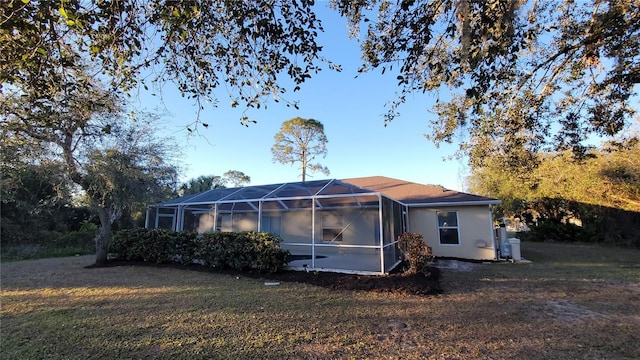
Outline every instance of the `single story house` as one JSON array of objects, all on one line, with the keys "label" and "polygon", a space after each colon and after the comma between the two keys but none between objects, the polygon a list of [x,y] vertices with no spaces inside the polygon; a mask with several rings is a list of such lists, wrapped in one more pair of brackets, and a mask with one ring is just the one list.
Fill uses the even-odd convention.
[{"label": "single story house", "polygon": [[422,234],[427,245],[431,247],[436,256],[478,260],[497,260],[497,247],[491,209],[499,200],[381,176],[320,180],[208,190],[202,193],[182,197],[148,207],[147,228],[165,228],[180,231],[265,231],[279,234],[283,239],[281,247],[290,251],[293,259],[288,268],[311,271],[328,271],[367,274],[386,274],[400,263],[400,255],[397,245],[397,236],[408,231]]}]

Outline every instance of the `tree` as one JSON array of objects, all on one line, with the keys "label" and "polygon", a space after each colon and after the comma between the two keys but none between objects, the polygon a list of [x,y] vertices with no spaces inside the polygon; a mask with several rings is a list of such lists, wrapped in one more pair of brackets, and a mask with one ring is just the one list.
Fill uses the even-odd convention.
[{"label": "tree", "polygon": [[231,184],[232,187],[241,187],[245,185],[250,183],[251,181],[250,177],[240,171],[234,170],[229,170],[223,174],[223,177],[227,183]]},{"label": "tree", "polygon": [[[433,92],[438,98],[427,137],[437,144],[461,140],[460,151],[480,163],[498,145],[518,150],[571,149],[579,158],[589,152],[584,140],[591,134],[610,136],[621,133],[633,115],[633,95],[640,80],[640,4],[637,0],[546,1],[496,0],[395,0],[332,0],[332,6],[349,21],[351,35],[360,40],[363,62],[361,72],[376,70],[397,78],[400,91],[385,117],[386,123],[398,116],[400,106],[412,92]],[[290,79],[294,92],[325,65],[332,70],[341,68],[322,57],[317,40],[322,27],[310,0],[293,2],[278,0],[271,2],[237,1],[169,2],[158,0],[142,3],[135,0],[88,2],[75,0],[61,2],[11,0],[5,5],[0,38],[0,77],[4,90],[26,95],[34,105],[71,83],[67,69],[91,61],[95,74],[107,79],[111,87],[127,92],[150,85],[160,89],[165,82],[173,82],[185,97],[192,99],[201,110],[206,102],[217,105],[219,89],[230,96],[233,106],[260,107],[268,98],[298,107],[297,102],[284,99]],[[366,31],[360,36],[360,27],[366,25]]]},{"label": "tree", "polygon": [[53,87],[51,93],[34,103],[29,102],[38,95],[32,93],[21,96],[1,94],[0,99],[1,108],[0,129],[4,135],[16,143],[37,143],[42,148],[50,149],[46,156],[63,164],[66,177],[80,187],[88,196],[100,219],[101,226],[96,245],[96,266],[106,263],[112,224],[126,209],[130,209],[136,202],[145,203],[151,198],[166,197],[166,191],[175,190],[177,169],[169,161],[177,149],[166,139],[158,139],[154,134],[155,128],[150,125],[154,117],[150,114],[140,114],[137,120],[130,123],[118,96],[102,87],[100,83],[86,74],[84,67],[66,69],[77,73],[63,79],[79,79],[63,88]]},{"label": "tree", "polygon": [[[536,154],[539,165],[526,171],[506,166],[500,157],[486,158],[484,168],[474,169],[469,180],[471,191],[488,196],[499,198],[504,202],[496,208],[499,217],[518,217],[533,229],[532,234],[522,235],[544,240],[549,238],[558,240],[577,241],[601,240],[617,245],[640,246],[640,142],[637,137],[628,137],[609,142],[589,152],[589,157],[577,163],[569,150],[551,153],[543,152]],[[580,221],[580,227],[570,222],[576,219]]]},{"label": "tree", "polygon": [[103,253],[108,251],[108,245],[111,233],[111,225],[123,215],[144,212],[149,203],[161,201],[175,196],[177,184],[177,167],[170,162],[176,152],[174,142],[156,137],[152,119],[147,119],[143,116],[128,126],[121,123],[112,127],[110,135],[93,140],[94,144],[86,147],[86,153],[82,155],[85,160],[82,164],[84,178],[88,186],[83,188],[101,220],[101,231],[96,263],[101,265]]},{"label": "tree", "polygon": [[[37,231],[67,231],[69,225],[66,218],[69,212],[71,200],[70,192],[60,170],[60,164],[47,162],[42,162],[38,164],[26,164],[17,168],[3,167],[0,177],[2,183],[1,190],[0,212],[2,216],[0,241],[4,244],[22,244],[31,243],[35,240]],[[7,154],[3,151],[3,157]]]},{"label": "tree", "polygon": [[95,73],[108,80],[110,88],[126,91],[151,85],[160,90],[165,82],[173,82],[182,94],[202,109],[207,102],[215,105],[218,101],[216,90],[225,83],[223,92],[230,95],[233,106],[260,107],[266,98],[282,99],[288,105],[298,106],[282,97],[286,90],[278,82],[285,75],[297,86],[320,70],[320,63],[332,64],[320,56],[321,47],[316,44],[317,31],[323,31],[312,7],[313,1],[290,2],[286,1],[264,2],[227,1],[171,2],[160,0],[146,1],[132,0],[91,2],[72,0],[61,2],[11,0],[4,5],[0,39],[0,80],[11,89],[44,97],[51,88],[62,89],[60,79],[69,76],[64,70],[82,63],[93,63]]},{"label": "tree", "polygon": [[250,182],[250,177],[240,171],[234,170],[229,170],[221,176],[212,175],[208,176],[204,175],[188,180],[186,183],[182,184],[179,190],[182,196],[192,194],[196,194],[210,190],[222,188],[226,188],[228,183],[233,187],[239,187]]},{"label": "tree", "polygon": [[470,188],[473,192],[505,200],[503,205],[509,214],[518,209],[518,204],[510,205],[515,201],[533,201],[543,198],[558,198],[590,204],[640,212],[640,141],[634,137],[622,139],[622,144],[606,143],[599,148],[590,151],[590,157],[580,162],[575,162],[570,151],[537,154],[539,165],[534,168],[524,171],[519,168],[508,168],[498,156],[485,161],[487,166],[474,170],[469,179]]},{"label": "tree", "polygon": [[210,190],[215,189],[222,188],[226,188],[226,181],[222,177],[213,175],[209,176],[203,175],[196,178],[192,178],[185,183],[181,185],[180,189],[181,195],[185,195],[196,194]]},{"label": "tree", "polygon": [[640,2],[633,0],[552,1],[486,0],[400,1],[333,1],[333,6],[349,20],[352,35],[358,37],[361,24],[368,24],[361,43],[363,58],[362,72],[378,69],[383,73],[395,66],[400,92],[386,116],[387,123],[398,115],[397,110],[411,92],[434,92],[439,99],[433,110],[438,116],[431,121],[432,131],[426,136],[437,144],[454,141],[463,133],[460,151],[470,153],[471,161],[480,164],[498,146],[536,151],[542,147],[553,145],[558,151],[570,148],[577,157],[585,156],[589,147],[583,141],[591,134],[613,136],[623,130],[635,111],[632,106],[634,90],[640,79]]},{"label": "tree", "polygon": [[312,171],[320,171],[327,176],[330,170],[318,163],[314,164],[312,162],[318,156],[325,157],[327,153],[326,144],[328,141],[324,131],[324,127],[322,123],[313,119],[305,119],[297,117],[286,121],[282,125],[280,131],[274,136],[275,142],[271,149],[274,162],[278,162],[283,164],[300,162],[301,178],[303,182],[306,180],[307,170]]}]

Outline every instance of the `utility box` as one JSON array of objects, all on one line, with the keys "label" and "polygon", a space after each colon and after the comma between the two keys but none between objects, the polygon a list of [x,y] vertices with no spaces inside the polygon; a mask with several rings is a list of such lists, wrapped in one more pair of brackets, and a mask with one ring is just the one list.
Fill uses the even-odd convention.
[{"label": "utility box", "polygon": [[511,256],[512,260],[515,261],[519,261],[522,259],[521,256],[521,248],[520,250],[521,243],[520,239],[514,238],[510,238],[509,237],[508,242],[510,244]]},{"label": "utility box", "polygon": [[508,241],[507,234],[506,225],[502,222],[496,230],[496,235],[498,242],[497,242],[499,253],[499,258],[506,259],[511,257],[511,249],[510,245]]},{"label": "utility box", "polygon": [[500,242],[500,254],[502,259],[512,258],[511,248],[511,245],[507,239],[505,239]]}]

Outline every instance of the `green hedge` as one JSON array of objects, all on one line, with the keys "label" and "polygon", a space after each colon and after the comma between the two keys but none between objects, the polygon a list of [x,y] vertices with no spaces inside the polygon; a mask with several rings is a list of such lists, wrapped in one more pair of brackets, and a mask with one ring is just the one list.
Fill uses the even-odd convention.
[{"label": "green hedge", "polygon": [[197,262],[203,262],[207,266],[217,269],[226,269],[245,270],[256,269],[262,272],[278,272],[288,263],[289,252],[280,248],[281,239],[278,235],[264,232],[216,232],[200,234],[193,232],[178,232],[161,229],[132,229],[115,232],[110,243],[110,252],[117,253],[119,258],[126,260],[160,263],[170,263],[175,262],[185,264]]},{"label": "green hedge", "polygon": [[96,250],[95,243],[95,239],[97,231],[97,226],[96,229],[83,229],[66,233],[62,233],[57,231],[43,230],[32,231],[26,236],[16,242],[3,243],[1,246],[0,260],[22,260],[42,258],[94,254]]},{"label": "green hedge", "polygon": [[542,221],[535,225],[531,225],[529,231],[521,232],[517,232],[517,237],[523,241],[529,241],[540,242],[549,241],[572,242],[579,242],[594,243],[601,242],[597,232],[593,227],[587,226],[579,226],[574,224],[549,221]]}]

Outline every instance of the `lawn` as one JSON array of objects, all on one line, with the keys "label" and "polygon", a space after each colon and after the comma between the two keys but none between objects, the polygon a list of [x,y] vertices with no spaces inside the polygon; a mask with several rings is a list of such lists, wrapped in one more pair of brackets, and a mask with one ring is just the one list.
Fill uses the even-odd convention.
[{"label": "lawn", "polygon": [[284,282],[268,287],[264,279],[167,268],[128,266],[86,269],[93,259],[89,256],[10,262],[1,264],[0,359],[117,359],[122,358],[177,359],[508,359],[638,359],[640,353],[640,251],[581,245],[522,243],[522,254],[531,264],[474,264],[470,270],[442,270],[443,294],[431,296],[406,295],[375,292],[335,290],[305,284]]}]

